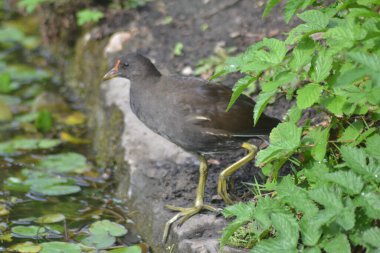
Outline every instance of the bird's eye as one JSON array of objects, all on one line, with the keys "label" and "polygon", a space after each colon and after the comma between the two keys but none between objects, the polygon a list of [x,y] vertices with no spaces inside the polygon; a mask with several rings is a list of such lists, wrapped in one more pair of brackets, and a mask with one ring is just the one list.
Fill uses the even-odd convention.
[{"label": "bird's eye", "polygon": [[129,66],[129,63],[124,63],[121,65],[125,68]]}]

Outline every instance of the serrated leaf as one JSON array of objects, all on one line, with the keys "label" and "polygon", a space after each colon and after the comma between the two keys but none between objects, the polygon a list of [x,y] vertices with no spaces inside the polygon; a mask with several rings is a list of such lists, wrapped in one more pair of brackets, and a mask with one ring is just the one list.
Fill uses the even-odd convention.
[{"label": "serrated leaf", "polygon": [[324,35],[327,43],[331,48],[335,48],[340,51],[345,48],[349,48],[353,47],[354,43],[358,40],[364,39],[367,33],[365,29],[363,29],[357,24],[353,20],[345,19],[344,22],[341,22],[335,27],[328,29]]},{"label": "serrated leaf", "polygon": [[320,127],[314,129],[310,131],[308,135],[312,140],[314,145],[311,149],[311,154],[315,160],[320,161],[324,159],[326,153],[328,141],[329,139],[330,128],[323,129]]},{"label": "serrated leaf", "polygon": [[311,29],[318,30],[320,30],[325,29],[329,22],[329,16],[321,11],[317,10],[309,10],[297,15],[299,18],[307,23],[307,25],[309,25]]},{"label": "serrated leaf", "polygon": [[362,239],[363,237],[363,241],[369,244],[373,247],[380,248],[380,228],[376,227],[373,227],[363,232]]},{"label": "serrated leaf", "polygon": [[[375,161],[371,157],[367,157],[367,156],[364,149],[362,148],[358,148],[346,146],[342,146],[341,148],[341,152],[343,159],[346,163],[347,166],[349,167],[355,172],[360,175],[362,175],[366,178],[372,179],[378,182],[380,182],[380,168]],[[368,164],[367,162],[368,159]]]},{"label": "serrated leaf", "polygon": [[296,186],[290,176],[282,178],[280,184],[276,188],[277,193],[280,198],[286,203],[300,212],[305,216],[315,216],[318,211],[318,209],[314,202],[310,200],[304,189]]},{"label": "serrated leaf", "polygon": [[360,196],[361,201],[362,199],[362,205],[361,205],[364,209],[367,215],[372,218],[376,219],[380,219],[380,195],[377,193],[372,192],[368,192],[366,193],[362,193]]},{"label": "serrated leaf", "polygon": [[379,150],[380,144],[380,134],[374,134],[373,136],[369,137],[366,141],[366,147],[365,151],[371,156],[376,158],[380,160],[380,154]]},{"label": "serrated leaf", "polygon": [[326,208],[330,208],[338,210],[343,208],[342,197],[342,195],[338,188],[337,188],[330,186],[325,185],[320,187],[312,189],[308,193],[310,198],[314,200],[316,202],[326,207]]},{"label": "serrated leaf", "polygon": [[355,225],[356,220],[355,215],[355,210],[356,206],[355,206],[350,198],[346,198],[345,205],[344,209],[339,212],[336,218],[336,223],[342,227],[345,231],[348,231],[352,229]]},{"label": "serrated leaf", "polygon": [[334,238],[325,244],[324,248],[327,253],[334,253],[338,252],[343,253],[351,253],[351,249],[350,244],[345,234],[339,234]]},{"label": "serrated leaf", "polygon": [[226,111],[229,111],[230,109],[243,92],[257,79],[256,77],[246,76],[237,81],[233,89],[233,93],[230,100],[228,105]]},{"label": "serrated leaf", "polygon": [[290,20],[301,6],[303,2],[304,1],[298,0],[288,0],[285,6],[284,13],[285,18],[285,22],[288,23]]},{"label": "serrated leaf", "polygon": [[329,110],[329,111],[337,116],[342,116],[343,114],[343,108],[346,102],[347,98],[342,96],[336,95],[337,96],[323,97],[322,96],[321,101],[320,103]]},{"label": "serrated leaf", "polygon": [[277,92],[275,89],[274,91],[266,92],[261,92],[257,98],[256,103],[254,109],[254,125],[256,125],[262,113],[267,105],[271,99]]},{"label": "serrated leaf", "polygon": [[295,105],[293,106],[288,110],[287,115],[288,121],[293,123],[297,124],[297,123],[300,119],[302,115],[302,110]]},{"label": "serrated leaf", "polygon": [[359,194],[363,188],[364,184],[360,176],[356,175],[354,172],[350,171],[335,171],[337,172],[330,173],[324,176],[324,177],[327,181],[332,182],[338,185],[344,189],[344,191],[351,195]]},{"label": "serrated leaf", "polygon": [[299,71],[299,69],[303,67],[307,64],[311,62],[313,54],[316,48],[315,42],[311,39],[310,38],[306,38],[302,40],[301,40],[298,44],[294,49],[292,53],[292,57],[289,65],[291,69],[295,71]]},{"label": "serrated leaf", "polygon": [[365,66],[378,73],[380,72],[380,59],[377,55],[373,54],[369,54],[362,52],[352,52],[348,54],[353,60]]},{"label": "serrated leaf", "polygon": [[270,12],[281,0],[269,0],[267,3],[267,4],[263,12],[263,17],[266,17]]},{"label": "serrated leaf", "polygon": [[350,69],[342,73],[337,79],[336,83],[334,84],[334,88],[339,87],[344,87],[350,85],[352,85],[352,83],[357,81],[363,78],[371,73],[368,68],[353,68],[355,69]]},{"label": "serrated leaf", "polygon": [[342,135],[338,140],[338,141],[343,142],[353,142],[357,139],[364,129],[364,123],[361,121],[357,121],[348,126],[344,131]]},{"label": "serrated leaf", "polygon": [[308,84],[297,91],[297,106],[301,109],[305,109],[310,107],[315,103],[316,103],[321,95],[323,88],[322,86],[316,83],[310,83],[312,84]]},{"label": "serrated leaf", "polygon": [[288,122],[280,123],[277,127],[273,129],[270,135],[270,143],[269,147],[265,149],[260,151],[257,156],[256,163],[258,165],[266,163],[276,159],[283,156],[287,156],[293,153],[296,148],[298,148],[301,142],[300,140],[302,132],[302,128],[298,128],[294,123]]},{"label": "serrated leaf", "polygon": [[324,81],[329,75],[332,67],[333,59],[328,53],[329,52],[325,50],[321,50],[318,54],[315,62],[312,67],[312,70],[310,76],[313,81],[317,83]]}]

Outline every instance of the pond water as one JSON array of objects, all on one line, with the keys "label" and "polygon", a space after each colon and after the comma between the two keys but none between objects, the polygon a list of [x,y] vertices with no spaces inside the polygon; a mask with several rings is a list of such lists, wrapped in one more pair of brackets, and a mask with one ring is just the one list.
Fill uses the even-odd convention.
[{"label": "pond water", "polygon": [[[86,115],[69,103],[59,92],[61,86],[56,69],[49,67],[53,65],[46,58],[47,53],[40,45],[37,22],[33,18],[9,17],[1,13],[2,22],[0,28],[0,173],[0,252],[100,252],[127,253],[148,252],[148,246],[144,244],[139,236],[133,233],[133,221],[127,218],[128,213],[123,201],[112,197],[112,171],[108,168],[97,168],[89,156],[91,144],[86,138]],[[24,28],[27,21],[28,31]]]}]

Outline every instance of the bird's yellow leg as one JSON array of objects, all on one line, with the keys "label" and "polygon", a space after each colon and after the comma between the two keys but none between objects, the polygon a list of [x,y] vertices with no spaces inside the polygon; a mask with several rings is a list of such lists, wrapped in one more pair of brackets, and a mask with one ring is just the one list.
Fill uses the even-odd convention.
[{"label": "bird's yellow leg", "polygon": [[194,215],[198,213],[203,209],[211,211],[218,212],[218,210],[212,206],[204,204],[203,200],[204,198],[204,194],[206,183],[208,171],[207,162],[203,155],[200,156],[200,165],[199,170],[200,174],[198,186],[196,192],[196,198],[193,207],[188,208],[178,207],[170,205],[164,206],[169,209],[175,211],[180,212],[177,214],[166,223],[164,230],[163,238],[163,242],[165,242],[169,233],[170,228],[173,223],[179,219],[181,219],[178,225],[181,225],[187,220]]},{"label": "bird's yellow leg", "polygon": [[238,161],[228,167],[219,174],[218,183],[218,187],[217,191],[219,196],[223,199],[226,204],[232,204],[233,202],[230,197],[227,190],[227,178],[231,176],[233,174],[241,167],[246,164],[254,158],[257,152],[257,147],[254,145],[246,142],[242,144],[242,148],[248,150],[248,154]]}]

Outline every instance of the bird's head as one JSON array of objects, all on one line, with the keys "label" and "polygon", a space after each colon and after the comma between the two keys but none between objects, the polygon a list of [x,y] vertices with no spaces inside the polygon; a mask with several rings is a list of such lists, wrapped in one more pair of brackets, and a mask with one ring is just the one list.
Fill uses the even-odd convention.
[{"label": "bird's head", "polygon": [[103,80],[108,80],[117,77],[126,78],[130,80],[148,77],[152,75],[160,75],[160,73],[153,64],[148,58],[140,54],[134,53],[130,54],[124,55],[117,59],[115,64],[113,68],[104,75]]}]

